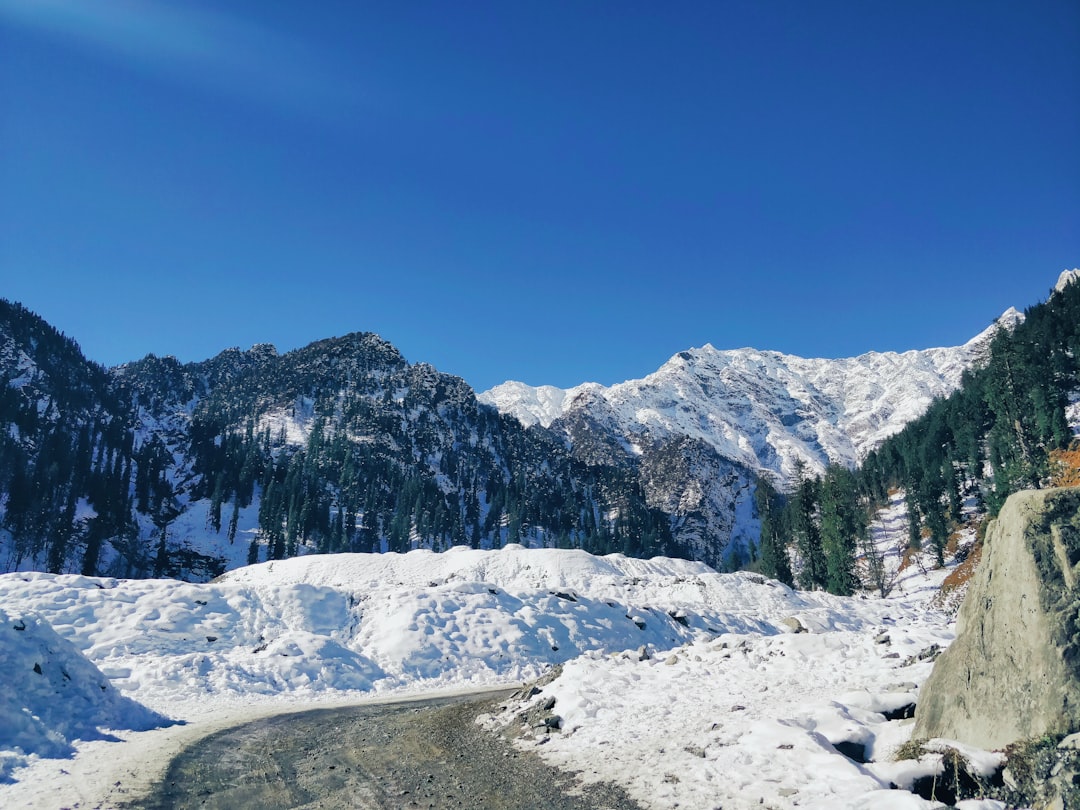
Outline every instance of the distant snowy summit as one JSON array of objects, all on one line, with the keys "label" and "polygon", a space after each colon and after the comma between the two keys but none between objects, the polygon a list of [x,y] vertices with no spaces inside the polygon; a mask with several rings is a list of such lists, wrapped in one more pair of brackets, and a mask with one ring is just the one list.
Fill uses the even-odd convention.
[{"label": "distant snowy summit", "polygon": [[605,426],[630,453],[640,454],[643,448],[681,436],[704,442],[721,456],[758,473],[768,473],[782,485],[790,483],[800,461],[811,471],[821,471],[829,462],[852,465],[926,410],[934,399],[958,389],[963,373],[984,358],[993,335],[1001,328],[1011,329],[1024,319],[1022,313],[1011,307],[984,331],[961,346],[903,352],[870,352],[853,358],[815,359],[755,349],[719,350],[710,345],[679,352],[652,375],[607,387],[591,382],[568,389],[507,382],[479,395],[478,399],[514,416],[525,425],[539,425],[562,433],[572,442],[570,426],[585,417],[594,430]]},{"label": "distant snowy summit", "polygon": [[1075,268],[1071,270],[1064,270],[1060,275],[1054,289],[1055,292],[1060,292],[1064,290],[1064,288],[1078,279],[1080,279],[1080,268]]}]

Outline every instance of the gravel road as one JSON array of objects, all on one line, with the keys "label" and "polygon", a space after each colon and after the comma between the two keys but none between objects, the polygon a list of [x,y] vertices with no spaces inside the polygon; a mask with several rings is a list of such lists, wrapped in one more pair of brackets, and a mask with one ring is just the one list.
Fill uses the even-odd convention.
[{"label": "gravel road", "polygon": [[496,702],[510,695],[506,691],[477,701],[476,696],[433,699],[429,701],[317,710],[262,719],[212,734],[189,747],[174,759],[161,781],[147,797],[123,807],[156,810],[191,808],[307,808],[383,810],[406,808],[464,808],[468,810],[632,810],[639,807],[615,786],[578,787],[569,775],[544,764],[537,755],[516,751],[506,739],[481,729],[473,721],[478,714],[493,710]]}]

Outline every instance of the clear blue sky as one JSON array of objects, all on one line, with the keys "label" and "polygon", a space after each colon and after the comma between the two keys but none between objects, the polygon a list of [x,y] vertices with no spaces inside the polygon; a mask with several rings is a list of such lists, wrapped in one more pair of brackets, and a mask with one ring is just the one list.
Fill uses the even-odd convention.
[{"label": "clear blue sky", "polygon": [[830,357],[962,343],[1011,304],[1022,308],[1043,298],[1061,270],[1080,265],[1080,4],[1076,0],[855,2],[742,0],[695,2],[435,2],[132,0],[0,0],[0,296],[22,302],[79,341],[88,356],[109,366],[153,352],[198,361],[230,346],[269,342],[284,350],[349,331],[377,331],[405,353],[484,389],[506,379],[569,386],[589,379],[609,383],[647,374],[679,350],[707,343]]}]

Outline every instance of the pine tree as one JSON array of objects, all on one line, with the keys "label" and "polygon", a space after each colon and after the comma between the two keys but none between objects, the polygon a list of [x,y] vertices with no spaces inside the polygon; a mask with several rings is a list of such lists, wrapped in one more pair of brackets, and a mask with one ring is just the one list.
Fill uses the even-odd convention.
[{"label": "pine tree", "polygon": [[764,575],[782,582],[790,587],[795,586],[790,564],[787,548],[781,537],[782,505],[779,494],[767,479],[759,478],[755,488],[754,499],[758,517],[761,525],[760,540],[760,569]]},{"label": "pine tree", "polygon": [[233,507],[228,526],[227,537],[230,544],[234,542],[238,527],[239,515],[240,508],[239,503],[239,494],[233,499]]},{"label": "pine tree", "polygon": [[826,564],[826,588],[829,592],[840,595],[852,595],[859,584],[855,571],[856,554],[858,539],[865,530],[865,515],[858,502],[856,479],[850,471],[838,465],[830,465],[820,485],[820,528],[822,547]]},{"label": "pine tree", "polygon": [[797,470],[798,481],[791,508],[792,528],[801,564],[797,579],[800,587],[808,590],[825,588],[828,580],[827,563],[822,542],[818,520],[818,507],[819,489],[817,480],[806,476],[801,464]]}]

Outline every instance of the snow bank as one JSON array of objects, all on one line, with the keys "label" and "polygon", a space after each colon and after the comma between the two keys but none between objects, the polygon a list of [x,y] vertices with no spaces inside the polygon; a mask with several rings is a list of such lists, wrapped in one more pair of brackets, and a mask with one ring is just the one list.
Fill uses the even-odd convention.
[{"label": "snow bank", "polygon": [[[897,495],[875,524],[872,532],[894,590],[889,599],[839,599],[816,593],[792,594],[806,605],[796,611],[786,589],[775,583],[755,587],[753,576],[701,580],[718,588],[702,601],[710,605],[714,596],[736,613],[741,603],[769,627],[788,609],[809,632],[777,634],[746,625],[645,656],[589,652],[567,663],[559,676],[534,695],[508,703],[503,713],[488,720],[495,726],[523,727],[519,744],[588,781],[617,781],[644,807],[687,810],[773,807],[850,808],[910,810],[940,807],[905,790],[918,778],[941,770],[940,759],[892,762],[892,754],[910,738],[913,720],[905,719],[932,667],[933,649],[948,646],[955,634],[945,614],[928,607],[947,571],[929,571],[921,559],[901,572],[899,549],[907,535],[903,499]],[[541,710],[554,702],[550,718]]]},{"label": "snow bank", "polygon": [[[908,792],[884,790],[916,776],[911,765],[856,764],[838,749],[881,760],[911,734],[904,721],[886,721],[885,714],[912,701],[931,664],[917,655],[932,644],[946,645],[953,635],[942,613],[926,610],[929,579],[916,570],[897,576],[904,595],[884,600],[792,591],[784,585],[747,573],[721,574],[695,562],[511,546],[499,551],[457,548],[441,555],[422,550],[407,554],[308,556],[235,570],[206,585],[169,580],[117,580],[30,572],[0,576],[0,610],[42,618],[2,637],[21,643],[48,635],[50,648],[97,674],[71,679],[197,725],[211,726],[240,713],[356,698],[521,683],[564,665],[562,675],[544,693],[555,698],[565,729],[538,750],[561,766],[584,771],[583,778],[624,782],[645,807],[854,806],[870,793],[896,807],[924,807]],[[92,729],[120,724],[132,729],[144,721],[130,702],[106,713],[99,703],[65,711]],[[40,714],[41,702],[24,686],[9,691],[4,718]],[[1,740],[10,773],[28,752],[45,753],[43,740]],[[86,731],[60,728],[57,751],[68,753],[74,741],[93,738]],[[23,678],[39,678],[26,652],[6,656]],[[92,759],[105,743],[74,743]],[[882,543],[893,543],[894,526],[882,522]],[[141,749],[133,737],[117,746],[132,755]]]},{"label": "snow bank", "polygon": [[158,709],[212,695],[270,695],[350,690],[379,691],[408,688],[422,682],[441,687],[488,685],[535,677],[551,666],[590,651],[610,652],[646,646],[659,651],[723,633],[775,634],[788,631],[782,620],[795,616],[810,630],[859,630],[875,622],[885,610],[821,594],[802,594],[754,575],[720,575],[700,563],[666,559],[638,560],[615,555],[599,559],[582,552],[510,547],[501,551],[460,549],[439,555],[422,549],[407,554],[308,556],[235,570],[214,583],[195,584],[169,580],[126,580],[32,573],[0,575],[0,607],[37,612],[126,692]]},{"label": "snow bank", "polygon": [[548,735],[543,729],[525,747],[541,744],[540,753],[553,764],[579,772],[586,781],[614,780],[626,786],[634,797],[648,807],[710,810],[715,807],[842,807],[904,781],[903,764],[864,761],[887,759],[910,732],[910,723],[888,721],[884,713],[915,703],[918,683],[927,676],[932,663],[918,661],[918,654],[933,644],[947,644],[952,635],[946,627],[925,621],[908,626],[906,619],[880,627],[888,635],[843,631],[776,636],[724,635],[712,641],[697,641],[648,660],[591,653],[566,664],[562,673],[528,704],[511,706],[500,721],[511,725],[522,712],[552,699],[563,730]]},{"label": "snow bank", "polygon": [[25,764],[30,755],[53,758],[71,757],[75,752],[74,742],[113,738],[107,730],[144,730],[167,724],[168,720],[118,692],[101,671],[83,656],[73,644],[61,637],[44,621],[33,615],[12,616],[0,609],[0,681],[5,685],[0,697],[0,781],[10,781],[12,769]]}]

